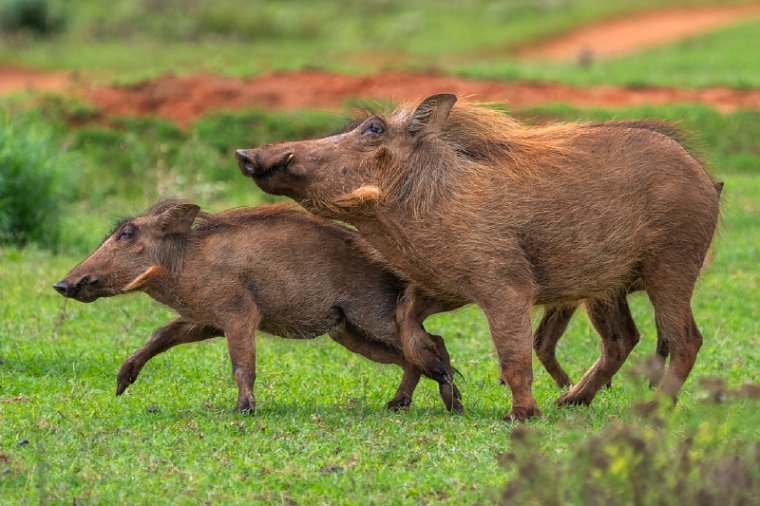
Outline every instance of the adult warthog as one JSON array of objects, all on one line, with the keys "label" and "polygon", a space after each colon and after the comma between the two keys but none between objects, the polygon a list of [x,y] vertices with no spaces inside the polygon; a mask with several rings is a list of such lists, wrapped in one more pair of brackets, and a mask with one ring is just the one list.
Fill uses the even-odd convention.
[{"label": "adult warthog", "polygon": [[277,143],[237,153],[240,169],[265,191],[292,197],[314,213],[350,222],[412,282],[396,312],[400,325],[416,327],[417,332],[404,332],[403,348],[406,358],[417,365],[430,360],[423,330],[413,319],[431,312],[420,293],[453,306],[473,302],[484,310],[501,366],[501,379],[512,391],[512,407],[507,419],[525,419],[540,413],[532,392],[530,308],[540,304],[562,323],[582,301],[603,342],[601,356],[584,377],[559,399],[559,405],[591,403],[598,389],[609,382],[639,339],[626,298],[631,290],[644,289],[653,303],[658,334],[672,357],[659,388],[674,399],[694,364],[702,340],[689,303],[718,221],[721,183],[712,178],[701,162],[680,143],[675,131],[660,123],[579,123],[528,127],[500,112],[471,104],[458,104],[455,95],[439,93],[415,105],[402,105],[387,116],[365,115],[341,133],[316,140]]}]

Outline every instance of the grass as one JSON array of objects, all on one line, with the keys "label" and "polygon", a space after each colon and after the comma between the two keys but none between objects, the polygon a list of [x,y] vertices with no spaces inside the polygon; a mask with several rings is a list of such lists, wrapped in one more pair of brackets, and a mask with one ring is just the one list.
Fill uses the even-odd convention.
[{"label": "grass", "polygon": [[[46,38],[6,33],[0,45],[0,62],[28,65],[41,68],[83,71],[95,79],[131,82],[169,72],[180,73],[211,72],[226,75],[252,75],[270,71],[313,68],[362,73],[388,68],[437,69],[474,76],[507,79],[550,79],[583,84],[609,82],[628,84],[651,84],[757,86],[759,78],[756,52],[742,50],[758,29],[755,23],[626,58],[594,65],[589,70],[570,64],[518,62],[508,56],[513,48],[563,32],[581,24],[665,5],[701,5],[715,3],[707,0],[605,2],[600,0],[498,2],[483,0],[463,3],[387,0],[368,4],[336,1],[295,2],[236,2],[211,6],[201,1],[189,7],[185,2],[144,0],[116,6],[85,0],[64,9],[53,9],[57,16],[65,16],[64,32]],[[143,54],[153,55],[147,66]]]},{"label": "grass", "polygon": [[747,41],[752,39],[760,28],[760,22],[752,21],[725,28],[709,34],[692,37],[682,41],[616,59],[595,62],[588,67],[580,67],[574,62],[563,63],[533,62],[494,59],[473,62],[467,66],[449,69],[463,75],[474,78],[517,79],[559,81],[580,86],[611,84],[638,86],[669,86],[688,87],[727,86],[738,88],[760,88],[760,55],[756,52],[746,50]]},{"label": "grass", "polygon": [[[644,338],[609,389],[601,392],[590,408],[560,409],[552,405],[560,393],[537,363],[534,391],[545,417],[527,424],[539,437],[530,449],[513,441],[514,427],[501,422],[510,401],[497,380],[497,365],[483,316],[474,306],[428,319],[429,330],[444,335],[455,365],[465,376],[459,382],[466,408],[464,416],[444,412],[432,381],[422,381],[409,413],[389,413],[382,409],[401,377],[398,369],[371,363],[324,339],[297,343],[263,336],[258,339],[257,415],[233,414],[236,393],[224,340],[180,347],[153,359],[123,397],[114,398],[115,376],[121,362],[148,337],[151,331],[171,318],[171,312],[139,294],[103,300],[87,305],[65,301],[49,287],[95,246],[116,216],[141,211],[155,196],[152,175],[162,166],[167,180],[196,174],[198,178],[172,187],[213,210],[263,200],[237,172],[228,151],[252,135],[257,142],[328,132],[338,120],[321,115],[250,112],[210,115],[183,132],[159,120],[127,120],[70,128],[68,121],[88,114],[75,104],[47,102],[39,113],[54,133],[53,141],[79,160],[86,178],[113,187],[96,199],[83,189],[63,212],[64,237],[60,255],[33,247],[0,249],[0,504],[57,503],[258,503],[341,504],[489,503],[498,501],[507,483],[522,483],[534,501],[543,484],[530,482],[519,462],[503,458],[510,451],[542,459],[564,488],[587,479],[559,470],[573,468],[582,447],[627,420],[658,441],[657,459],[663,459],[687,437],[694,439],[693,456],[717,466],[725,456],[748,453],[760,438],[757,403],[745,399],[727,404],[704,404],[698,378],[720,376],[732,387],[755,381],[760,365],[760,322],[753,316],[760,296],[760,200],[758,112],[741,112],[724,116],[703,107],[640,108],[616,111],[577,110],[561,106],[524,113],[535,121],[643,117],[681,120],[725,183],[723,224],[715,260],[700,281],[692,304],[706,340],[677,408],[658,423],[631,413],[632,406],[652,396],[644,384],[631,376],[654,348],[655,336],[650,305],[642,295],[632,296],[633,313]],[[598,355],[598,340],[584,316],[577,315],[560,345],[559,358],[576,380]],[[635,455],[620,458],[613,483],[623,487],[639,467]],[[195,187],[221,182],[220,191],[204,194]]]}]

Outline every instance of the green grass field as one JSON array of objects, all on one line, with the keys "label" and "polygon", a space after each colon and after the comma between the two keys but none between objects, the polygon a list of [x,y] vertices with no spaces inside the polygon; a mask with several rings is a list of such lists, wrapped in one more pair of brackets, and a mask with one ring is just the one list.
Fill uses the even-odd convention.
[{"label": "green grass field", "polygon": [[[760,494],[760,413],[757,388],[760,360],[760,111],[739,111],[725,115],[703,106],[665,106],[612,110],[586,110],[560,104],[515,112],[526,122],[651,118],[679,123],[718,178],[724,180],[722,224],[715,243],[716,256],[698,283],[692,306],[706,342],[676,408],[648,411],[643,404],[655,398],[640,373],[655,346],[653,314],[644,294],[631,295],[631,307],[643,338],[608,390],[601,391],[591,407],[555,408],[560,392],[536,360],[534,393],[545,416],[519,426],[502,422],[511,399],[498,380],[498,367],[483,314],[474,306],[430,318],[425,327],[444,336],[460,378],[465,414],[445,413],[434,382],[422,380],[409,412],[385,411],[402,374],[398,368],[371,363],[325,338],[300,342],[258,335],[257,412],[252,416],[233,413],[237,393],[223,339],[175,348],[151,361],[125,395],[115,398],[116,374],[122,361],[174,315],[144,295],[135,294],[83,304],[62,298],[50,287],[97,245],[118,218],[140,212],[160,198],[175,197],[195,201],[209,211],[273,201],[240,175],[232,155],[235,148],[326,134],[342,124],[343,116],[319,111],[212,113],[183,129],[156,118],[101,118],[86,104],[56,95],[0,98],[0,162],[27,168],[30,193],[51,184],[49,224],[42,213],[34,220],[58,230],[20,245],[18,237],[1,235],[13,216],[5,212],[11,205],[41,207],[21,189],[11,191],[4,165],[0,176],[0,504],[493,504],[752,504]],[[15,33],[0,36],[0,62],[89,71],[105,80],[132,81],[161,73],[209,71],[239,75],[283,68],[317,67],[354,72],[376,70],[380,64],[363,56],[381,47],[399,58],[392,66],[418,68],[432,66],[477,78],[557,79],[579,85],[603,83],[760,87],[760,60],[747,45],[759,27],[753,22],[586,69],[560,64],[531,65],[485,55],[604,17],[666,4],[705,4],[705,0],[609,2],[599,0],[442,3],[387,0],[370,4],[319,1],[294,7],[291,2],[257,2],[254,10],[239,10],[243,2],[214,5],[146,1],[109,5],[87,0],[64,12],[64,3],[52,0],[53,16],[62,16],[62,31],[43,37]],[[599,340],[581,310],[560,343],[557,355],[574,380],[599,356]],[[0,0],[0,10],[18,0]]]},{"label": "green grass field", "polygon": [[[428,328],[445,336],[455,364],[465,377],[459,381],[467,413],[453,416],[442,410],[434,383],[423,381],[409,413],[386,412],[382,406],[392,395],[401,372],[392,367],[373,364],[325,339],[300,343],[265,337],[258,339],[257,415],[233,414],[236,395],[224,341],[180,347],[154,359],[124,397],[114,398],[115,376],[121,362],[172,314],[141,294],[101,300],[89,305],[64,300],[49,287],[95,246],[115,217],[140,211],[159,195],[140,189],[139,181],[160,166],[167,167],[167,180],[187,182],[173,187],[177,196],[202,200],[212,210],[265,200],[238,172],[231,158],[222,154],[242,142],[245,132],[260,132],[257,142],[329,131],[339,119],[323,114],[249,112],[205,118],[184,133],[158,120],[123,121],[114,127],[66,128],[60,103],[55,102],[24,121],[46,121],[53,142],[69,146],[69,163],[88,179],[109,170],[116,185],[88,203],[86,185],[63,212],[64,231],[58,255],[34,247],[1,249],[0,308],[0,503],[163,503],[167,504],[281,502],[337,504],[445,502],[465,504],[496,501],[516,468],[499,464],[498,456],[512,449],[511,427],[500,420],[510,405],[506,390],[497,384],[497,365],[483,315],[473,307],[429,319]],[[739,401],[717,406],[703,404],[699,378],[720,376],[733,388],[758,379],[760,326],[754,314],[760,295],[760,274],[757,269],[760,247],[760,177],[755,169],[760,155],[759,113],[741,112],[725,116],[700,107],[645,108],[617,111],[592,111],[555,107],[524,113],[529,121],[649,117],[681,120],[725,184],[723,221],[714,262],[700,281],[693,305],[706,341],[677,409],[666,415],[665,428],[649,428],[660,448],[673,450],[689,433],[695,438],[693,454],[714,457],[745,453],[760,437],[757,402]],[[558,409],[552,403],[561,394],[536,362],[535,392],[545,417],[527,424],[541,434],[532,450],[545,457],[549,469],[571,468],[579,447],[613,424],[634,419],[633,406],[653,395],[634,373],[655,347],[651,309],[645,296],[635,295],[632,308],[644,338],[618,376],[612,389],[601,393],[590,408]],[[578,378],[598,354],[598,339],[580,313],[560,344],[559,355],[573,378]],[[621,457],[617,477],[641,474],[635,457]],[[115,131],[126,140],[122,148],[106,142]],[[215,181],[221,185],[209,194],[197,189]],[[582,479],[567,471],[566,488]],[[195,181],[187,179],[192,171],[206,171]],[[137,184],[133,192],[117,188]],[[644,418],[636,426],[650,427]]]}]

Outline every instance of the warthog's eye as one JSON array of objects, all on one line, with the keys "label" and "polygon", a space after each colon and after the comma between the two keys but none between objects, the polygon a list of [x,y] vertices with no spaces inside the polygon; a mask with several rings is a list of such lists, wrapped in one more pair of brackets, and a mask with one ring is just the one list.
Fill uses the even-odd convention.
[{"label": "warthog's eye", "polygon": [[127,224],[122,227],[117,236],[117,240],[121,241],[130,239],[134,237],[137,231],[137,227],[132,224]]},{"label": "warthog's eye", "polygon": [[378,120],[369,122],[364,129],[363,134],[380,134],[384,133],[385,129],[383,123]]}]

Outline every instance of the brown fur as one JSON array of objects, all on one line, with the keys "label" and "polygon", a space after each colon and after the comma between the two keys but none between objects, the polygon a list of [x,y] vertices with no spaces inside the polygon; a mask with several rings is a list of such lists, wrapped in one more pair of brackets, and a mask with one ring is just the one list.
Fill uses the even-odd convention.
[{"label": "brown fur", "polygon": [[387,407],[408,408],[421,373],[433,376],[439,381],[441,398],[448,409],[462,410],[443,339],[425,334],[424,340],[431,345],[436,356],[446,357],[441,370],[435,370],[436,364],[422,371],[404,358],[394,310],[406,284],[382,264],[381,258],[356,232],[320,218],[280,205],[236,209],[213,215],[202,213],[196,205],[167,200],[156,205],[144,214],[121,222],[101,246],[54,286],[61,294],[84,302],[137,290],[176,310],[180,317],[155,332],[147,343],[125,361],[118,375],[117,396],[133,383],[148,359],[176,345],[225,335],[239,392],[237,410],[247,411],[255,409],[253,386],[255,378],[255,353],[254,334],[258,330],[287,338],[310,339],[327,333],[339,344],[376,362],[397,364],[405,371],[398,391]]},{"label": "brown fur", "polygon": [[[720,183],[714,181],[699,161],[681,145],[670,127],[646,123],[581,123],[528,127],[500,112],[457,101],[453,94],[430,97],[417,106],[403,105],[386,117],[368,117],[353,130],[332,137],[310,141],[280,143],[237,153],[241,169],[267,192],[291,196],[313,212],[350,222],[413,283],[397,314],[420,315],[426,311],[415,307],[414,296],[420,293],[452,305],[474,302],[485,311],[501,366],[501,378],[513,391],[511,418],[523,419],[540,413],[531,392],[532,377],[530,311],[536,305],[552,308],[572,307],[583,301],[604,343],[602,356],[586,375],[561,398],[559,404],[590,403],[600,386],[609,382],[639,337],[624,299],[637,283],[652,299],[658,331],[672,356],[660,389],[675,397],[692,367],[702,340],[688,304],[718,220]],[[407,336],[423,340],[422,334],[404,334],[404,351],[417,345],[405,342]],[[553,334],[564,329],[560,320]],[[358,190],[363,198],[351,199]]]}]

